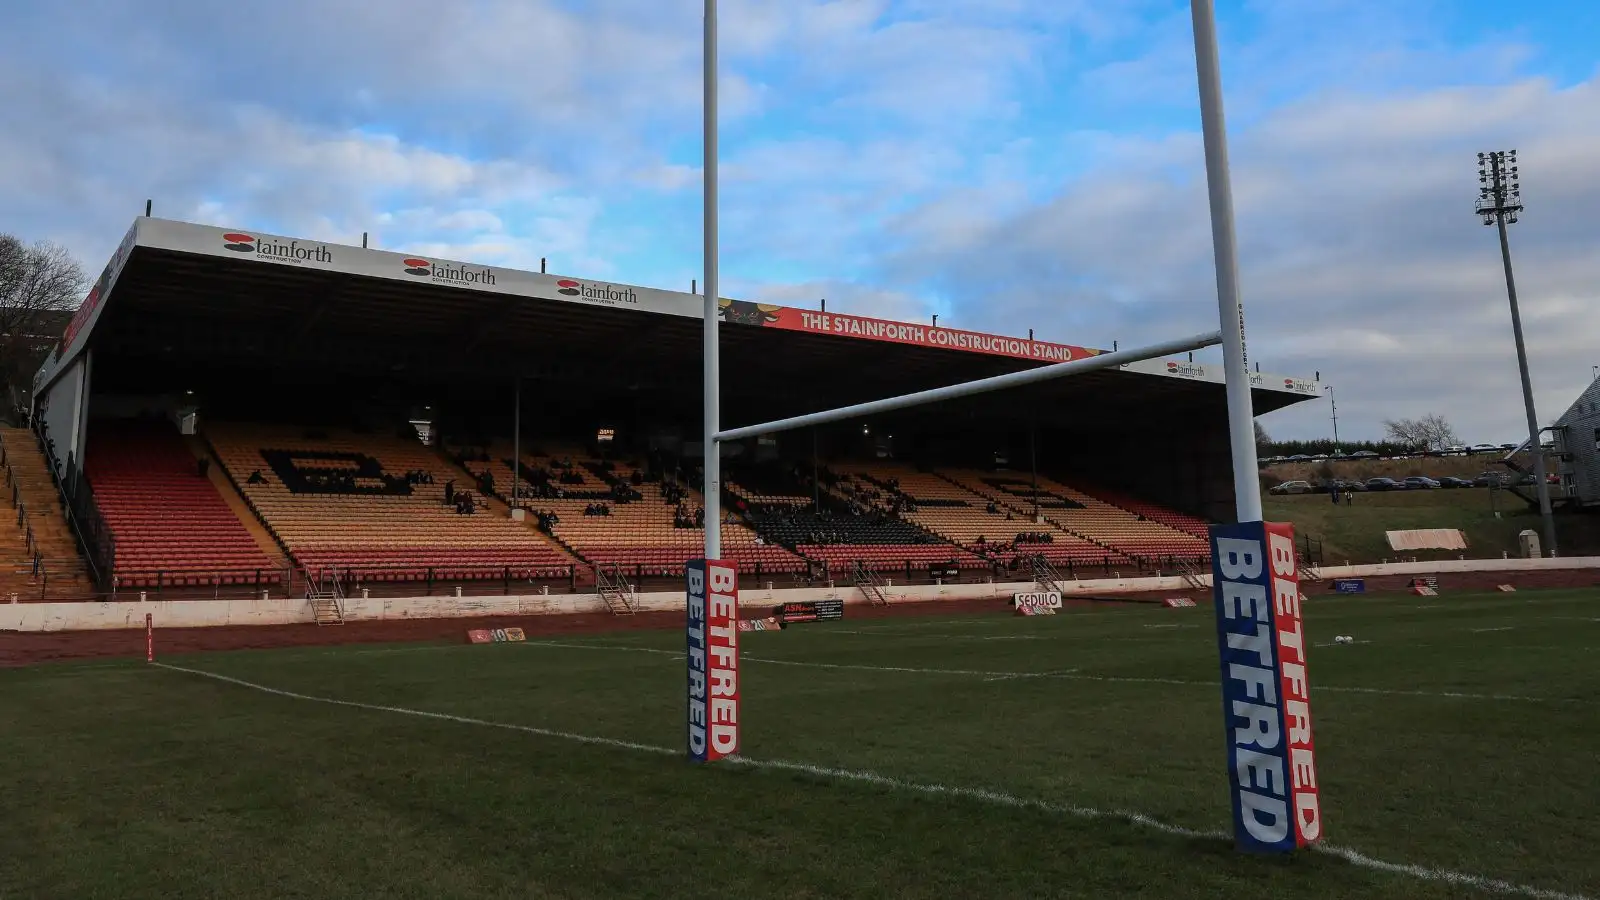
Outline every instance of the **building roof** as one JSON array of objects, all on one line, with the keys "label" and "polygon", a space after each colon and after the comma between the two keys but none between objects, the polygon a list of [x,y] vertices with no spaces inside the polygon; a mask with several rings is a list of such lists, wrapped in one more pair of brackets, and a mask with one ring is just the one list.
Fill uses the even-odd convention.
[{"label": "building roof", "polygon": [[[36,394],[89,346],[95,348],[95,382],[135,391],[136,382],[211,370],[276,371],[283,377],[385,377],[420,385],[544,376],[578,385],[672,384],[697,399],[704,299],[696,294],[491,266],[152,218],[139,218],[132,226],[64,334],[60,348],[35,377]],[[720,304],[724,395],[775,416],[801,413],[1102,353],[1098,349],[724,298]],[[1033,396],[1083,416],[1130,402],[1222,404],[1221,367],[1170,360],[1153,360],[1055,382]],[[1265,412],[1320,395],[1316,381],[1288,376],[1254,375],[1256,411]]]}]

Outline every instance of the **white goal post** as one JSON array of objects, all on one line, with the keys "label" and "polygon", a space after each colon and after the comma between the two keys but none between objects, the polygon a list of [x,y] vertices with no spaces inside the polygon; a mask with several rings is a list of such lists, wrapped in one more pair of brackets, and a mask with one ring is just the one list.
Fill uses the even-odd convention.
[{"label": "white goal post", "polygon": [[719,398],[718,127],[717,0],[704,0],[703,238],[704,322],[703,376],[704,392],[704,461],[705,559],[721,558],[721,444],[728,441],[967,396],[978,393],[1067,376],[1218,344],[1222,344],[1237,522],[1256,522],[1262,519],[1251,388],[1244,343],[1244,315],[1240,298],[1233,204],[1215,24],[1214,0],[1191,0],[1216,275],[1219,331],[1160,343],[1136,350],[1123,351],[766,423],[722,430]]},{"label": "white goal post", "polygon": [[738,584],[735,566],[721,560],[721,442],[920,405],[1067,376],[1220,343],[1222,347],[1237,523],[1211,527],[1212,569],[1225,731],[1229,738],[1227,768],[1236,846],[1252,851],[1291,852],[1322,840],[1320,796],[1316,781],[1302,613],[1292,526],[1263,522],[1238,272],[1237,253],[1213,0],[1191,0],[1217,288],[1219,331],[1119,352],[723,431],[719,419],[717,200],[717,87],[716,0],[704,0],[704,281],[704,460],[705,558],[686,564],[687,709],[689,757],[703,763],[739,751],[738,633]]}]

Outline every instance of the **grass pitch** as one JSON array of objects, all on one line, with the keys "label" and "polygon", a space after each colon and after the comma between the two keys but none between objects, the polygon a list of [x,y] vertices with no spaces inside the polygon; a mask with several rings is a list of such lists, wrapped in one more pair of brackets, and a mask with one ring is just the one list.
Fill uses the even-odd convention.
[{"label": "grass pitch", "polygon": [[[743,635],[744,764],[696,768],[682,761],[684,685],[681,635],[667,632],[501,645],[404,645],[259,651],[173,657],[163,662],[301,695],[289,696],[136,662],[54,665],[0,672],[0,810],[0,898],[904,897],[1351,897],[1592,896],[1600,892],[1597,737],[1600,733],[1600,592],[1586,591],[1483,596],[1314,598],[1306,607],[1319,770],[1329,844],[1363,854],[1364,865],[1325,852],[1274,860],[1237,854],[1224,837],[1228,804],[1212,622],[1208,609],[1098,608],[1038,619],[987,617],[854,621]],[[1371,860],[1420,867],[1405,873],[1375,867]],[[1340,633],[1359,643],[1325,647]]]}]

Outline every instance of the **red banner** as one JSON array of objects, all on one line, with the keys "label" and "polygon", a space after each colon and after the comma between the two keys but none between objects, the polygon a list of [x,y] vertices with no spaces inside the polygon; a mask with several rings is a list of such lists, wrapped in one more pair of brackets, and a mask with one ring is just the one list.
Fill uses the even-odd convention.
[{"label": "red banner", "polygon": [[907,323],[865,317],[790,308],[776,305],[721,299],[721,313],[724,321],[817,334],[833,335],[1031,360],[1047,363],[1071,361],[1099,355],[1103,351],[1083,347],[999,336],[977,332]]}]

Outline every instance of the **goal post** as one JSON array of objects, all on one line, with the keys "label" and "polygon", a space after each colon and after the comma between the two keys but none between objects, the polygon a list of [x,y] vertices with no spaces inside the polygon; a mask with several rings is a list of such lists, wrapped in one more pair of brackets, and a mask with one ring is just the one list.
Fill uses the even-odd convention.
[{"label": "goal post", "polygon": [[[1297,564],[1291,526],[1264,522],[1255,443],[1252,387],[1249,375],[1216,26],[1214,0],[1190,0],[1217,290],[1218,331],[1122,351],[723,431],[719,412],[718,129],[717,0],[703,0],[703,219],[704,282],[703,421],[705,554],[688,565],[690,759],[709,761],[719,755],[706,744],[709,579],[721,556],[721,446],[724,442],[938,402],[1063,377],[1218,344],[1222,349],[1235,502],[1235,523],[1211,526],[1212,578],[1235,841],[1240,849],[1284,853],[1320,840],[1322,832],[1313,754]],[[724,746],[738,748],[738,691],[721,708],[734,724]],[[737,629],[720,657],[737,678]],[[718,608],[737,611],[737,586]]]}]

